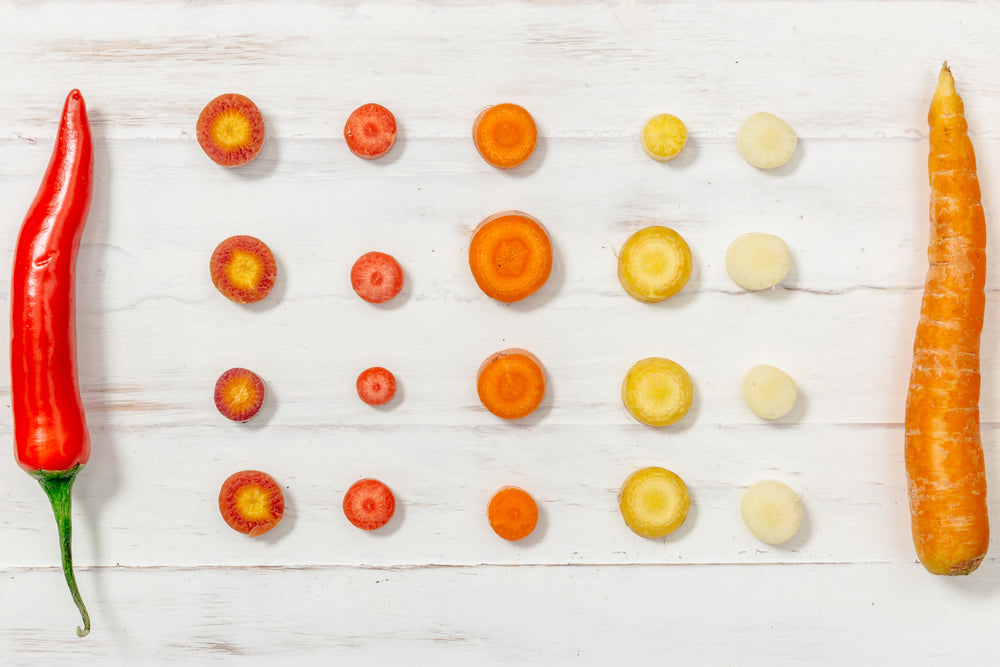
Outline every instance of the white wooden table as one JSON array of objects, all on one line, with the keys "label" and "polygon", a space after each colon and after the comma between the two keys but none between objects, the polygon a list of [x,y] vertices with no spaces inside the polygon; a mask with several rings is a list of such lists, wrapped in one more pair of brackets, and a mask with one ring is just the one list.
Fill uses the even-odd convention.
[{"label": "white wooden table", "polygon": [[[0,467],[0,663],[168,664],[240,661],[253,664],[610,664],[630,658],[680,664],[983,664],[993,652],[1000,584],[997,552],[968,578],[933,578],[917,564],[910,540],[902,460],[902,414],[925,260],[927,226],[926,111],[942,60],[952,64],[977,148],[987,217],[1000,196],[1000,11],[989,2],[462,2],[244,2],[0,0],[0,255],[9,267],[17,231],[48,160],[63,99],[76,86],[87,99],[96,140],[96,194],[78,263],[79,372],[95,449],[75,488],[75,556],[80,586],[94,620],[90,637],[75,638],[76,614],[58,567],[54,521],[41,489],[12,462]],[[546,224],[556,249],[553,276],[541,292],[520,305],[502,306],[478,292],[465,262],[470,230],[485,216],[511,207],[529,212]],[[630,299],[616,281],[616,250],[632,231],[665,223],[686,237],[696,258],[693,279],[679,296],[653,307]],[[528,348],[544,361],[551,387],[538,417],[503,424],[478,405],[473,376],[482,358],[511,345]],[[192,130],[202,105],[221,92],[245,93],[261,107],[271,135],[258,161],[236,171],[217,167],[200,151]],[[686,479],[694,504],[683,528],[665,540],[645,540],[628,531],[616,509],[616,491],[629,472],[646,465],[667,466]],[[629,419],[619,400],[620,381],[634,360],[667,355],[690,370],[697,393],[692,411],[674,427],[652,430]],[[208,279],[208,256],[221,239],[239,232],[262,237],[279,258],[279,286],[260,307],[242,307],[222,299]],[[215,502],[222,479],[245,467],[269,471],[284,487],[289,508],[280,527],[256,540],[233,532],[221,520]],[[476,111],[507,100],[531,110],[542,134],[536,155],[515,172],[500,172],[479,159],[469,135]],[[807,518],[799,535],[781,548],[760,543],[742,526],[737,505],[746,486],[764,477],[780,478],[801,494]],[[747,294],[731,284],[722,262],[729,241],[748,230],[780,234],[793,250],[793,272],[774,292]],[[760,109],[785,117],[802,138],[793,162],[771,174],[750,168],[734,150],[739,122]],[[982,356],[984,438],[990,483],[1000,490],[1000,328],[996,272],[991,272]],[[739,398],[739,380],[757,362],[778,365],[799,381],[801,403],[777,424],[755,419]],[[347,152],[341,133],[348,112],[369,100],[389,106],[400,122],[400,140],[388,158],[366,163]],[[395,254],[408,275],[403,295],[388,309],[362,303],[346,280],[353,259],[372,248]],[[272,394],[262,416],[245,426],[224,420],[211,402],[218,373],[237,364],[260,372]],[[484,504],[504,484],[522,485],[540,501],[541,526],[525,543],[506,543],[490,532]],[[389,483],[401,504],[392,524],[373,534],[352,528],[339,509],[344,490],[363,475]],[[643,155],[637,136],[646,118],[661,111],[683,118],[691,139],[680,159],[661,165]],[[368,408],[353,393],[356,373],[373,364],[393,369],[402,393],[390,410]],[[0,431],[10,443],[10,409],[0,413]],[[6,363],[0,389],[10,397]]]}]

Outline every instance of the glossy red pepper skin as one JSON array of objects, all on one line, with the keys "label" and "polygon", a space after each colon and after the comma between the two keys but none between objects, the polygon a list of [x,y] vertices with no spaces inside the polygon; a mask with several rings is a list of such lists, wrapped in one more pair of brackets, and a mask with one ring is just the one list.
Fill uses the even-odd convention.
[{"label": "glossy red pepper skin", "polygon": [[75,317],[75,272],[77,253],[93,194],[94,150],[84,99],[78,90],[73,90],[66,99],[53,153],[39,190],[23,222],[15,250],[11,288],[11,402],[13,414],[16,463],[38,479],[49,498],[57,519],[64,572],[72,594],[84,620],[84,627],[76,632],[83,637],[90,629],[89,617],[77,590],[70,552],[70,492],[78,470],[89,460],[90,440],[78,384]]}]

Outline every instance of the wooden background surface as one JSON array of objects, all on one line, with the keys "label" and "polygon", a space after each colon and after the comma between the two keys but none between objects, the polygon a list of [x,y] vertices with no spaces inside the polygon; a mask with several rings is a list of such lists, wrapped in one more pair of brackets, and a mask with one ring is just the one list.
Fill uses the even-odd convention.
[{"label": "wooden background surface", "polygon": [[[16,234],[48,160],[64,95],[78,86],[88,102],[96,141],[96,194],[78,263],[79,370],[95,450],[75,489],[75,553],[80,586],[95,622],[90,638],[74,638],[77,616],[58,568],[54,524],[43,493],[12,461],[0,467],[0,655],[4,664],[157,664],[234,662],[280,664],[608,664],[626,658],[686,664],[981,664],[991,652],[1000,593],[1000,560],[994,552],[970,578],[934,578],[917,565],[910,540],[902,461],[902,416],[927,235],[926,111],[942,60],[952,65],[977,147],[987,217],[1000,195],[1000,11],[989,2],[664,2],[158,1],[0,1],[0,258],[9,267]],[[526,210],[547,225],[556,253],[553,276],[542,292],[516,306],[493,303],[476,289],[465,261],[470,230],[485,216],[509,208]],[[676,228],[693,248],[695,273],[682,294],[654,307],[629,299],[617,284],[615,252],[631,232],[655,222]],[[531,349],[546,365],[551,388],[537,417],[503,424],[476,403],[474,371],[488,354],[512,345]],[[630,533],[616,511],[616,491],[629,472],[646,465],[665,465],[685,478],[694,502],[686,525],[666,540],[647,540]],[[222,91],[250,95],[266,117],[270,137],[258,161],[237,171],[217,167],[200,151],[192,130],[201,106]],[[633,361],[657,354],[685,365],[695,384],[695,405],[683,422],[659,431],[634,423],[619,404],[620,381]],[[219,240],[236,233],[256,234],[271,246],[280,262],[277,291],[258,307],[240,307],[221,298],[208,279],[207,258]],[[219,485],[232,471],[266,469],[283,485],[289,508],[281,526],[256,541],[229,530],[215,508]],[[482,106],[517,101],[533,113],[541,132],[539,150],[524,167],[506,174],[484,164],[470,141],[471,122]],[[803,499],[806,520],[798,537],[780,548],[760,544],[743,528],[737,509],[744,488],[765,476],[785,480]],[[748,230],[780,234],[793,250],[793,272],[774,292],[747,294],[730,283],[722,262],[729,241]],[[794,161],[771,174],[752,169],[735,152],[735,133],[744,117],[764,109],[786,118],[802,139]],[[999,488],[1000,352],[997,272],[990,272],[983,351],[983,430],[990,483]],[[738,381],[757,362],[778,365],[799,381],[801,403],[778,423],[763,423],[741,403]],[[390,157],[370,164],[350,155],[341,136],[350,110],[371,100],[393,109],[402,133]],[[263,415],[245,426],[225,421],[214,408],[210,393],[219,372],[237,364],[257,370],[272,393]],[[541,502],[541,527],[525,543],[509,544],[493,535],[483,515],[490,494],[505,483],[525,487]],[[346,278],[353,259],[372,248],[395,254],[407,273],[403,295],[388,307],[372,307],[355,297]],[[377,476],[394,489],[401,506],[390,527],[371,535],[352,528],[339,510],[344,490],[360,476]],[[691,137],[680,159],[662,165],[644,157],[637,138],[645,118],[661,111],[682,117]],[[369,409],[353,393],[357,372],[376,363],[393,369],[403,389],[391,409]],[[10,409],[0,415],[0,434],[10,443]],[[4,363],[0,391],[9,406],[9,374]]]}]

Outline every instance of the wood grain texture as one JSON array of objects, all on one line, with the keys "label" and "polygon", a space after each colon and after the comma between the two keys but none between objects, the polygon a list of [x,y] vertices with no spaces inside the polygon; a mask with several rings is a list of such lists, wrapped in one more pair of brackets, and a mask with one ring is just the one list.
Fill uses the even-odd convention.
[{"label": "wood grain texture", "polygon": [[[50,155],[61,102],[70,87],[82,88],[92,115],[97,151],[96,193],[77,268],[80,374],[95,450],[75,489],[75,554],[95,629],[85,641],[73,637],[74,611],[56,564],[54,524],[40,488],[12,462],[0,468],[0,650],[3,664],[44,664],[72,659],[103,665],[218,663],[608,664],[621,654],[682,664],[979,663],[991,652],[989,625],[1000,576],[995,553],[969,579],[942,581],[922,572],[910,543],[902,453],[902,419],[927,241],[926,111],[942,59],[950,62],[966,104],[989,220],[1000,180],[998,12],[987,2],[653,2],[372,2],[0,1],[0,262],[10,264],[16,233]],[[545,223],[556,249],[552,279],[533,299],[513,306],[492,302],[477,290],[466,263],[469,235],[481,218],[515,207]],[[616,251],[632,231],[663,223],[682,233],[694,252],[693,279],[678,296],[653,306],[629,299],[616,280]],[[501,422],[476,403],[474,371],[490,353],[511,346],[530,348],[546,366],[550,390],[538,414],[520,423]],[[630,471],[660,464],[683,476],[693,496],[690,518],[677,535],[645,541],[627,530],[616,511],[616,491]],[[221,91],[253,97],[268,121],[269,139],[257,161],[234,171],[210,163],[193,137],[200,107]],[[665,355],[687,367],[696,388],[693,410],[673,428],[654,430],[629,419],[619,400],[620,382],[634,360]],[[208,277],[208,257],[219,240],[236,233],[256,234],[270,245],[280,265],[276,291],[263,303],[242,308],[218,295]],[[234,533],[219,518],[215,498],[226,475],[251,467],[267,470],[284,486],[289,509],[282,525],[256,541]],[[539,149],[521,169],[501,173],[480,160],[469,136],[477,110],[503,100],[524,104],[540,127]],[[800,494],[806,511],[803,531],[782,548],[757,543],[739,521],[742,490],[763,477],[781,478]],[[794,258],[789,278],[773,292],[745,294],[724,273],[728,242],[748,230],[785,237]],[[802,138],[793,162],[767,174],[749,167],[735,152],[735,134],[743,118],[764,109],[786,118]],[[999,478],[1000,277],[989,271],[983,358],[983,436],[990,484]],[[369,100],[389,106],[400,122],[400,140],[386,159],[368,163],[351,156],[340,133],[349,111]],[[757,363],[776,364],[799,382],[800,402],[786,418],[765,424],[741,404],[739,381]],[[220,372],[236,364],[256,370],[267,382],[270,399],[255,422],[234,425],[215,412],[210,393]],[[523,486],[540,501],[540,529],[524,543],[508,544],[493,535],[484,516],[488,497],[505,483]],[[358,300],[346,278],[356,256],[376,248],[396,255],[407,275],[402,296],[382,308]],[[360,476],[378,476],[398,494],[398,517],[372,535],[351,528],[339,509],[343,492]],[[646,118],[661,111],[681,116],[690,130],[687,149],[668,165],[647,159],[637,137]],[[353,391],[357,372],[378,363],[400,380],[400,398],[387,410],[363,405]],[[0,370],[0,405],[9,406],[9,369]],[[11,439],[10,409],[0,413],[0,435]],[[5,278],[0,306],[10,307]]]}]

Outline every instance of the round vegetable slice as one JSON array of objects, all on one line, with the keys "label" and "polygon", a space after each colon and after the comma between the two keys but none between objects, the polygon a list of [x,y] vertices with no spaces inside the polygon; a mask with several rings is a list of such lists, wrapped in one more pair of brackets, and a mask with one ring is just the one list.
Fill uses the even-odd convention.
[{"label": "round vegetable slice", "polygon": [[488,217],[479,224],[473,234],[469,250],[470,269],[477,284],[486,295],[501,302],[510,303],[525,299],[543,286],[551,274],[553,259],[551,244],[547,233],[538,220],[521,211],[506,211]]},{"label": "round vegetable slice", "polygon": [[743,397],[748,407],[758,416],[765,419],[777,419],[788,413],[794,405],[797,399],[798,392],[796,383],[787,373],[771,365],[759,365],[754,367],[748,372],[743,381],[742,388]]},{"label": "round vegetable slice", "polygon": [[348,520],[355,526],[364,530],[376,530],[389,522],[395,511],[395,498],[391,490],[385,484],[378,480],[370,478],[365,478],[354,483],[345,494],[343,501],[343,511]]},{"label": "round vegetable slice", "polygon": [[268,246],[258,238],[247,235],[236,235],[223,240],[213,251],[210,261],[210,275],[213,283],[219,292],[231,301],[243,304],[257,302],[263,299],[272,291],[277,275],[277,267],[273,254]]},{"label": "round vegetable slice", "polygon": [[282,519],[285,507],[284,497],[280,487],[274,479],[266,473],[254,470],[244,470],[231,475],[226,479],[221,488],[218,501],[221,514],[226,523],[236,531],[251,536],[258,536],[267,532],[276,526]]},{"label": "round vegetable slice", "polygon": [[643,147],[647,155],[653,159],[660,162],[672,160],[682,151],[686,144],[687,132],[684,123],[678,118],[670,114],[657,114],[648,120],[643,129],[641,137]]},{"label": "round vegetable slice", "polygon": [[395,377],[388,369],[381,367],[374,367],[364,370],[358,377],[356,383],[357,392],[362,401],[369,405],[377,406],[385,404],[392,400],[395,395],[397,386]]},{"label": "round vegetable slice", "polygon": [[777,480],[768,479],[757,482],[746,491],[741,502],[741,515],[746,526],[758,539],[769,544],[781,544],[795,535],[801,523],[803,512],[800,500],[796,493],[785,484]]},{"label": "round vegetable slice", "polygon": [[626,479],[619,493],[619,508],[626,525],[638,535],[649,538],[663,537],[673,532],[683,524],[687,517],[690,505],[690,498],[686,485],[676,473],[661,467],[647,467],[634,472]]},{"label": "round vegetable slice", "polygon": [[537,129],[531,114],[521,106],[509,103],[504,103],[486,108],[476,118],[473,128],[473,136],[476,147],[482,157],[492,166],[503,169],[516,167],[528,159],[534,151],[537,141]]},{"label": "round vegetable slice", "polygon": [[357,294],[367,302],[377,304],[386,302],[398,295],[402,288],[404,277],[402,269],[397,260],[392,256],[383,252],[373,251],[365,254],[358,258],[352,267],[350,276],[352,287]]},{"label": "round vegetable slice", "polygon": [[222,415],[231,420],[241,422],[248,421],[258,414],[265,400],[266,390],[264,382],[256,373],[244,368],[236,367],[228,370],[221,374],[216,383],[214,393],[214,400],[217,408]]},{"label": "round vegetable slice", "polygon": [[751,165],[761,169],[774,169],[787,163],[795,152],[798,139],[794,130],[783,120],[771,113],[763,112],[752,115],[746,119],[738,131],[737,146],[739,154]]},{"label": "round vegetable slice", "polygon": [[206,154],[216,163],[228,167],[235,167],[243,165],[255,159],[261,150],[265,140],[265,127],[264,120],[257,106],[247,96],[231,93],[221,95],[215,98],[206,105],[199,116],[196,127],[196,134],[200,145]]},{"label": "round vegetable slice", "polygon": [[537,409],[544,397],[546,386],[545,374],[541,363],[537,357],[526,350],[514,348],[494,353],[484,361],[477,373],[477,391],[481,402],[490,412],[499,417],[510,420],[526,417]]},{"label": "round vegetable slice", "polygon": [[627,373],[622,386],[622,400],[631,415],[644,424],[658,427],[670,425],[682,418],[689,411],[693,398],[693,387],[690,377],[684,368],[672,360],[659,357],[651,357],[636,362]]},{"label": "round vegetable slice", "polygon": [[690,249],[685,240],[675,230],[662,226],[650,226],[635,232],[624,244],[619,254],[618,277],[626,293],[638,300],[650,303],[662,301],[671,297],[681,290],[690,278],[692,267],[692,257]]},{"label": "round vegetable slice", "polygon": [[515,541],[525,538],[533,532],[537,524],[538,518],[538,507],[532,496],[522,489],[514,486],[506,486],[498,490],[490,500],[487,511],[490,524],[495,533],[502,538],[511,541]]},{"label": "round vegetable slice", "polygon": [[737,237],[728,247],[725,259],[726,270],[733,282],[743,289],[757,291],[774,287],[786,277],[791,265],[791,258],[788,246],[783,239],[775,235],[757,232],[751,232]]},{"label": "round vegetable slice", "polygon": [[390,151],[396,141],[397,125],[395,117],[388,109],[381,105],[373,103],[368,103],[359,107],[352,112],[345,123],[344,135],[348,148],[356,155],[364,159],[372,160],[382,157]]}]

